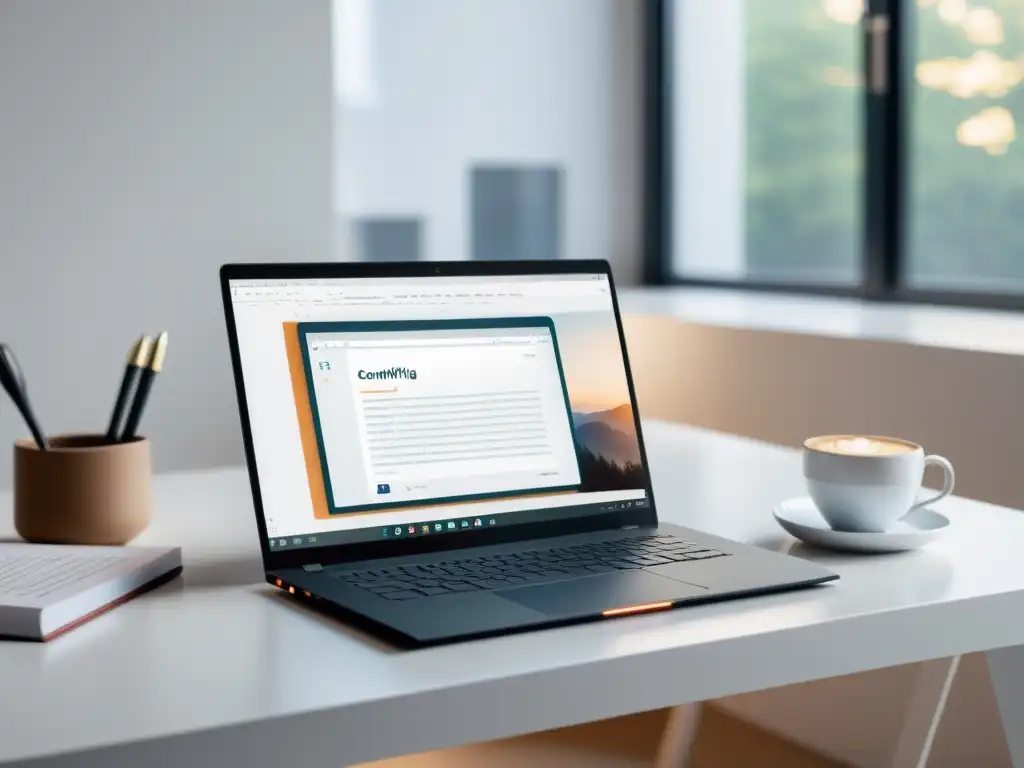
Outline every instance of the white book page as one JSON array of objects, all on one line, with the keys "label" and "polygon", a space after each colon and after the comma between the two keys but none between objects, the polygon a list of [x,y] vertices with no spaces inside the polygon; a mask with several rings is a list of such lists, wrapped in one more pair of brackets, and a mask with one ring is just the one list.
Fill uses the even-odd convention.
[{"label": "white book page", "polygon": [[82,592],[103,581],[118,578],[140,563],[139,551],[118,547],[97,547],[0,543],[0,606],[42,608]]}]

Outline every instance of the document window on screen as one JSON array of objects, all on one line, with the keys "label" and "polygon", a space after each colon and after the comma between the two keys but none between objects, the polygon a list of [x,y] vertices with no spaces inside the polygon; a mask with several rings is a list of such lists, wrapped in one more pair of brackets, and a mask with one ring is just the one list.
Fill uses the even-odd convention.
[{"label": "document window on screen", "polygon": [[553,321],[548,316],[437,321],[325,322],[296,324],[327,504],[330,515],[431,504],[578,491],[581,480],[568,395]]},{"label": "document window on screen", "polygon": [[603,274],[559,275],[286,279],[232,281],[231,291],[249,422],[267,533],[275,550],[444,534],[484,527],[540,523],[649,505],[645,472],[610,285]]}]

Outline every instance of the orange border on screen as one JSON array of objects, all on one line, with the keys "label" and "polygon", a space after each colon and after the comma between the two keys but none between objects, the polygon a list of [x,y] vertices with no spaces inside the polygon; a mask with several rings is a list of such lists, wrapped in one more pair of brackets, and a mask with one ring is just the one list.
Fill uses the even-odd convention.
[{"label": "orange border on screen", "polygon": [[316,441],[312,414],[298,334],[298,322],[284,322],[283,328],[288,364],[296,410],[300,436],[315,519],[332,519],[329,511],[318,449]]}]

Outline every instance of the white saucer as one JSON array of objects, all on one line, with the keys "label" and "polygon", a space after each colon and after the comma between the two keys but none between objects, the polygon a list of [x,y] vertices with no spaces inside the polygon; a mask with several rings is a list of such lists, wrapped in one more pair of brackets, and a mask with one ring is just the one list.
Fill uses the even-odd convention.
[{"label": "white saucer", "polygon": [[850,552],[881,553],[899,552],[918,548],[938,538],[950,525],[950,520],[943,515],[925,508],[915,510],[903,518],[889,531],[882,533],[862,533],[835,531],[826,523],[809,497],[786,500],[773,509],[774,518],[790,534],[806,543],[825,548]]}]

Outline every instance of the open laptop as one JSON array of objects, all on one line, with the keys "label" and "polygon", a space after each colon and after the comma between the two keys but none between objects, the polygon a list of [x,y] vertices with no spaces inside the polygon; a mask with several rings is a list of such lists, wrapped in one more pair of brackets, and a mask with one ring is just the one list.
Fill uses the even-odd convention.
[{"label": "open laptop", "polygon": [[828,582],[837,576],[816,564],[658,521],[611,272],[604,261],[229,265],[221,269],[222,291],[248,465],[266,578],[298,599],[342,615],[404,644],[421,645],[632,614]]}]

